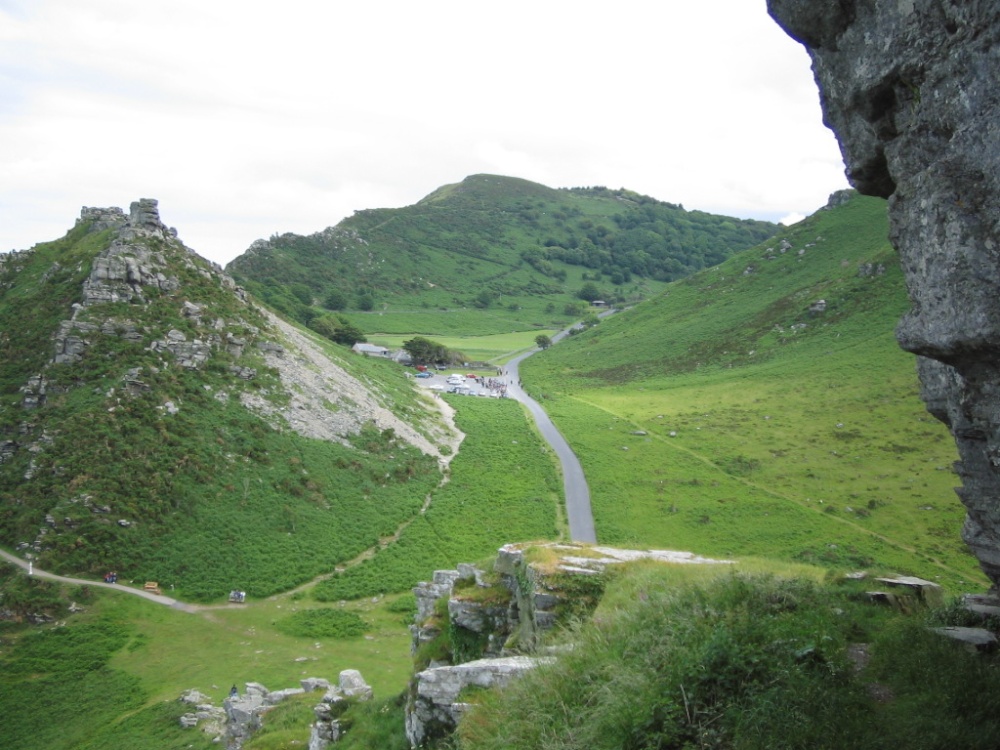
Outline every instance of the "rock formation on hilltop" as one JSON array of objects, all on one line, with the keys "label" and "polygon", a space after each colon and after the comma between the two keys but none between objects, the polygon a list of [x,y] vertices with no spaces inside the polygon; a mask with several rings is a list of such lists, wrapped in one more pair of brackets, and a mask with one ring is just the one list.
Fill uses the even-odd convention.
[{"label": "rock formation on hilltop", "polygon": [[894,2],[768,0],[769,12],[788,33],[807,47],[820,91],[825,121],[838,136],[850,181],[863,193],[889,198],[890,238],[900,255],[912,305],[896,331],[902,348],[917,354],[923,396],[930,412],[950,426],[960,452],[961,498],[968,512],[962,534],[996,588],[1000,587],[1000,294],[1000,86],[1000,6],[993,0],[901,0]]},{"label": "rock formation on hilltop", "polygon": [[[397,372],[350,360],[353,355],[267,311],[218,267],[199,257],[161,222],[156,200],[142,198],[128,209],[83,207],[79,221],[63,238],[0,257],[0,539],[49,568],[94,574],[119,569],[137,578],[174,584],[190,598],[215,598],[234,588],[234,577],[261,596],[296,584],[354,556],[416,514],[461,440],[442,401],[419,395]],[[285,552],[252,552],[265,535]],[[308,558],[310,570],[287,566],[285,557]]]}]

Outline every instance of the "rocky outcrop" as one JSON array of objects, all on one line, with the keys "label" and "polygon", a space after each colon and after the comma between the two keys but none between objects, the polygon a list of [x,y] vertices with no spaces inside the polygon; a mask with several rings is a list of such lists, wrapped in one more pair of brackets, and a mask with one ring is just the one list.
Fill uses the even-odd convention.
[{"label": "rocky outcrop", "polygon": [[437,739],[449,733],[454,729],[462,715],[472,704],[462,699],[462,693],[470,688],[486,689],[503,686],[513,679],[543,663],[553,661],[551,657],[537,659],[523,656],[476,660],[459,665],[431,668],[418,673],[415,678],[415,691],[406,713],[406,735],[412,747],[421,747],[428,739]]},{"label": "rocky outcrop", "polygon": [[996,588],[1000,585],[1000,264],[1000,89],[996,84],[1000,60],[1000,6],[993,0],[903,0],[873,3],[856,0],[768,0],[769,12],[790,35],[804,44],[811,56],[826,122],[838,136],[849,179],[862,193],[889,198],[890,238],[900,255],[912,306],[896,329],[901,347],[917,355],[923,396],[930,412],[951,427],[961,458],[957,468],[964,486],[957,491],[968,512],[962,534]]},{"label": "rocky outcrop", "polygon": [[[160,221],[157,201],[153,199],[141,199],[131,204],[129,218],[110,224],[118,228],[118,234],[107,250],[94,260],[89,278],[84,283],[83,306],[112,302],[131,302],[145,300],[144,287],[168,293],[175,291],[181,285],[176,276],[167,276],[163,272],[169,266],[163,253],[150,249],[152,240],[176,242],[176,231],[165,227]],[[81,213],[81,222],[98,211],[120,211],[120,209],[89,209],[85,206]],[[97,220],[99,227],[105,221],[98,216]]]},{"label": "rocky outcrop", "polygon": [[197,728],[204,733],[216,738],[222,737],[226,729],[226,713],[224,709],[213,704],[210,698],[192,688],[181,695],[180,701],[188,705],[193,709],[182,715],[179,721],[181,728]]},{"label": "rocky outcrop", "polygon": [[121,208],[115,207],[90,207],[84,206],[81,210],[81,215],[77,221],[77,225],[88,224],[92,232],[102,231],[111,228],[118,228],[125,224],[126,218],[124,213]]},{"label": "rocky outcrop", "polygon": [[325,694],[314,710],[317,719],[311,729],[310,750],[322,750],[341,736],[337,718],[350,703],[372,699],[372,691],[357,670],[345,670],[340,673],[338,685],[332,685],[327,679],[311,677],[300,680],[300,687],[271,691],[261,684],[254,682],[246,683],[244,693],[239,693],[234,685],[232,693],[224,700],[221,708],[214,705],[209,697],[194,689],[184,691],[179,700],[193,708],[179,718],[181,728],[198,729],[231,750],[238,750],[263,723],[265,714],[277,704],[291,697],[322,690]]},{"label": "rocky outcrop", "polygon": [[[549,655],[539,655],[546,634],[559,623],[590,614],[604,592],[604,574],[608,568],[644,559],[674,564],[723,564],[730,561],[703,558],[688,552],[624,549],[573,543],[549,543],[541,544],[510,544],[500,547],[491,572],[460,563],[455,570],[436,570],[432,581],[419,583],[413,590],[417,604],[416,624],[411,626],[412,648],[419,670],[413,679],[406,709],[406,733],[413,748],[451,733],[470,704],[469,689],[497,687],[551,659]],[[434,646],[450,645],[446,653]]]},{"label": "rocky outcrop", "polygon": [[341,737],[342,733],[339,718],[350,702],[369,701],[373,696],[372,689],[364,680],[359,671],[351,669],[340,672],[338,684],[334,686],[323,680],[311,685],[309,680],[303,680],[301,684],[307,692],[324,687],[326,691],[321,702],[314,707],[314,713],[316,720],[312,725],[308,746],[308,750],[323,750]]}]

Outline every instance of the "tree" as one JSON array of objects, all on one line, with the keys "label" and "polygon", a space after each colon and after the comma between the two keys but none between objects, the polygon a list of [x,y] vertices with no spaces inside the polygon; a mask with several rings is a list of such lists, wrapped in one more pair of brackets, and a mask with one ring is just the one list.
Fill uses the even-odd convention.
[{"label": "tree", "polygon": [[484,309],[489,308],[495,297],[494,293],[485,289],[480,291],[478,295],[474,298],[473,303],[477,308]]},{"label": "tree", "polygon": [[535,337],[535,343],[539,348],[544,350],[548,348],[552,345],[552,341],[550,337],[544,334],[540,334]]},{"label": "tree", "polygon": [[338,289],[333,289],[328,292],[324,300],[323,306],[327,309],[332,310],[343,310],[347,305],[347,299],[345,294]]},{"label": "tree", "polygon": [[306,285],[301,283],[292,283],[289,288],[292,294],[305,305],[311,305],[313,300],[312,290]]},{"label": "tree", "polygon": [[592,302],[601,298],[601,294],[596,284],[592,282],[587,282],[577,293],[577,297],[588,302]]},{"label": "tree", "polygon": [[311,329],[337,343],[352,346],[356,343],[368,341],[363,332],[342,315],[321,315],[312,319],[308,324]]},{"label": "tree", "polygon": [[425,338],[418,336],[403,342],[402,347],[410,356],[415,365],[422,365],[449,362],[451,353],[445,346]]}]

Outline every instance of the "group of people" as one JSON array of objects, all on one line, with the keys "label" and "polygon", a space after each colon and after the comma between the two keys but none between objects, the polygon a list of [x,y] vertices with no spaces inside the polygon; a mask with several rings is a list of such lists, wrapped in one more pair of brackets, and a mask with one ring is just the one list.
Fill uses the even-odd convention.
[{"label": "group of people", "polygon": [[476,379],[476,382],[482,387],[484,387],[490,390],[492,395],[497,396],[502,398],[506,398],[507,392],[507,385],[506,381],[496,378],[485,378],[481,377]]}]

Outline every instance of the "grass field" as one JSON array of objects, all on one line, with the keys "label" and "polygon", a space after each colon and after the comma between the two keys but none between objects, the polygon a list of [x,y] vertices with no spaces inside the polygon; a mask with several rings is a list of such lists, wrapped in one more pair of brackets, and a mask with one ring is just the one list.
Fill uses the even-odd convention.
[{"label": "grass field", "polygon": [[[671,287],[663,298],[641,305],[526,361],[521,370],[529,389],[543,403],[578,454],[589,480],[599,540],[607,543],[689,547],[703,553],[765,555],[844,568],[883,567],[938,580],[954,590],[985,585],[985,579],[958,534],[965,514],[952,489],[958,482],[951,468],[957,454],[946,428],[927,414],[920,399],[913,358],[897,348],[891,330],[907,305],[901,277],[885,235],[884,204],[860,197],[838,212],[821,213],[789,232],[787,253],[757,249]],[[886,268],[879,276],[858,273],[868,263]],[[822,317],[808,311],[817,298],[827,301]]]},{"label": "grass field", "polygon": [[457,409],[457,424],[468,434],[451,466],[449,482],[435,492],[431,507],[404,530],[395,542],[379,550],[373,558],[318,585],[314,594],[321,600],[334,601],[408,589],[418,580],[427,580],[435,569],[450,568],[460,562],[471,562],[492,555],[498,547],[512,539],[552,539],[562,535],[560,482],[554,458],[528,423],[528,417],[522,406],[513,400],[448,397]]},{"label": "grass field", "polygon": [[[484,361],[496,364],[500,364],[523,352],[536,347],[535,338],[542,334],[551,336],[558,331],[545,328],[531,331],[475,336],[434,336],[432,340],[454,351],[461,351],[469,361]],[[368,338],[371,343],[394,349],[401,348],[404,341],[413,337],[408,335],[394,335],[378,333],[371,333]]]},{"label": "grass field", "polygon": [[[0,660],[5,677],[0,693],[0,724],[5,748],[105,748],[109,747],[162,749],[212,746],[199,732],[178,730],[177,719],[186,709],[176,700],[182,691],[195,687],[220,706],[232,685],[258,681],[272,690],[298,686],[301,678],[312,676],[336,680],[341,669],[359,669],[381,699],[400,693],[410,675],[409,640],[405,616],[394,606],[397,596],[337,605],[318,605],[301,596],[282,596],[254,601],[248,606],[186,613],[123,594],[94,589],[83,613],[72,617],[67,628],[26,632],[18,639],[6,634]],[[282,623],[299,613],[321,607],[354,613],[365,622],[365,634],[345,638],[292,636],[282,632]],[[53,653],[57,645],[52,637],[78,633],[85,639],[61,638],[58,661],[30,666],[31,639],[42,637],[44,653]],[[95,653],[96,633],[109,639],[107,651]],[[56,688],[65,682],[74,686],[70,692]],[[64,721],[51,722],[54,710]]]}]

